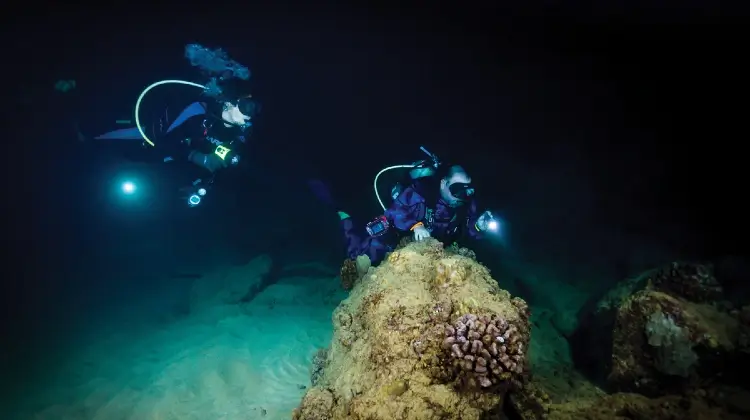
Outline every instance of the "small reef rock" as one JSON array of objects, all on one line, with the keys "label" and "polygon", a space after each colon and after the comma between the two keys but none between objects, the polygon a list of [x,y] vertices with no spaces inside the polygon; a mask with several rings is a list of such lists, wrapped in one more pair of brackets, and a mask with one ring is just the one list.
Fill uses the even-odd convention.
[{"label": "small reef rock", "polygon": [[[735,308],[728,303],[710,265],[676,262],[646,273],[633,281],[625,282],[598,302],[592,310],[581,317],[581,323],[571,342],[578,367],[583,368],[610,391],[630,393],[610,395],[594,408],[583,409],[578,415],[621,405],[628,399],[629,418],[736,418],[750,417],[750,404],[741,402],[750,400],[745,374],[750,371],[750,325],[747,307]],[[704,414],[690,413],[691,408]],[[664,407],[673,407],[671,412]]]},{"label": "small reef rock", "polygon": [[[530,338],[529,309],[521,298],[512,298],[469,253],[444,250],[441,243],[431,239],[406,245],[393,252],[378,268],[370,268],[361,280],[353,282],[350,296],[340,304],[333,314],[334,334],[325,362],[318,360],[315,384],[307,392],[293,417],[298,420],[379,419],[502,419],[503,403],[517,404],[514,411],[528,413],[522,418],[540,418],[544,409],[529,383],[527,353]],[[357,269],[353,260],[346,268],[352,277]],[[515,399],[505,397],[517,393]]]}]

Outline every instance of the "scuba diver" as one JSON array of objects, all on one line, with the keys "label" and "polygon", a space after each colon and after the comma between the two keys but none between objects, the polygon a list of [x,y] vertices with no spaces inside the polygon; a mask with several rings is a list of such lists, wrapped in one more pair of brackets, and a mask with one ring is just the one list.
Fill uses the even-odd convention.
[{"label": "scuba diver", "polygon": [[[385,213],[363,226],[355,223],[347,212],[338,211],[341,227],[346,240],[348,257],[354,259],[360,255],[368,255],[373,264],[380,263],[387,253],[393,250],[403,236],[410,235],[416,242],[433,236],[443,243],[450,243],[467,236],[473,239],[481,239],[486,232],[498,232],[500,225],[499,221],[489,210],[479,213],[475,193],[469,174],[459,165],[446,166],[440,163],[436,156],[422,147],[421,150],[431,158],[408,165],[397,165],[383,169],[376,175],[374,183],[376,196]],[[400,168],[410,168],[405,187],[398,183],[391,190],[392,203],[387,208],[380,198],[377,187],[378,178],[386,171]],[[312,181],[311,186],[318,197],[332,206],[333,201],[324,184],[318,181]]]},{"label": "scuba diver", "polygon": [[[230,59],[222,50],[210,50],[197,44],[189,44],[184,51],[191,64],[201,69],[211,77],[205,85],[181,80],[163,80],[148,86],[141,94],[136,103],[134,127],[119,129],[97,136],[96,140],[143,140],[144,147],[153,149],[151,156],[156,156],[160,162],[189,162],[208,172],[208,181],[204,182],[202,177],[192,181],[190,185],[181,189],[187,196],[188,205],[193,207],[199,204],[214,181],[214,175],[222,169],[238,165],[241,159],[240,152],[252,132],[253,120],[260,110],[260,105],[249,93],[241,88],[241,80],[249,79],[249,69]],[[141,101],[150,90],[163,84],[179,84],[201,88],[206,100],[193,102],[184,108],[173,121],[169,121],[168,113],[145,129],[141,123],[139,114]]]}]

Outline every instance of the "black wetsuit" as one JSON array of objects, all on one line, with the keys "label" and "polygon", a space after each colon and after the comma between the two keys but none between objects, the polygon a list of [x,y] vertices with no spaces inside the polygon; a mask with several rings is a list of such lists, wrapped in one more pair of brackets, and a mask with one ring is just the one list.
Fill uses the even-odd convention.
[{"label": "black wetsuit", "polygon": [[176,161],[187,161],[190,155],[195,152],[208,155],[217,152],[217,147],[222,146],[229,149],[232,153],[226,158],[238,157],[236,162],[227,162],[228,167],[239,162],[239,154],[250,133],[251,126],[244,130],[234,125],[227,127],[223,121],[208,110],[207,114],[194,117],[186,121],[158,141],[155,147],[166,162],[170,158]]}]

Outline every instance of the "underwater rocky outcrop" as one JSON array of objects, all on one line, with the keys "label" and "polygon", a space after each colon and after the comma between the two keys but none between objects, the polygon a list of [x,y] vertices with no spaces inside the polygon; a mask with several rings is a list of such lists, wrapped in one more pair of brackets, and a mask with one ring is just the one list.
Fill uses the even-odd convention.
[{"label": "underwater rocky outcrop", "polygon": [[[355,282],[348,298],[341,303],[333,315],[334,335],[325,360],[316,362],[315,384],[306,394],[294,415],[294,419],[481,419],[502,418],[502,411],[510,409],[524,413],[523,418],[540,418],[544,415],[543,394],[535,392],[529,381],[527,350],[530,338],[529,310],[525,302],[502,290],[486,268],[474,260],[471,253],[444,249],[441,243],[431,240],[408,244],[392,253],[380,266],[370,268],[365,275]],[[511,408],[504,406],[505,402],[516,405]],[[347,270],[354,271],[351,263]]]},{"label": "underwater rocky outcrop", "polygon": [[355,260],[348,264],[352,293],[334,312],[334,337],[330,347],[316,356],[314,381],[294,415],[294,419],[560,419],[750,419],[750,396],[744,376],[750,362],[750,307],[729,302],[710,265],[674,262],[621,283],[581,314],[579,328],[569,337],[577,367],[594,376],[591,383],[567,365],[547,366],[535,375],[529,354],[531,334],[530,313],[525,301],[507,294],[470,253],[430,241],[403,245],[378,267],[357,273]]},{"label": "underwater rocky outcrop", "polygon": [[[727,301],[710,265],[676,262],[648,272],[631,281],[622,283],[598,302],[592,310],[585,314],[572,342],[578,365],[602,383],[609,391],[635,394],[615,394],[608,397],[614,406],[625,404],[616,401],[631,398],[629,408],[640,413],[626,418],[678,418],[658,415],[656,407],[662,404],[662,414],[667,413],[666,406],[674,407],[674,413],[683,412],[683,418],[730,418],[734,415],[746,418],[750,415],[750,405],[741,401],[750,401],[745,372],[750,371],[750,307],[736,307]],[[688,407],[710,407],[715,412],[707,417],[699,417],[684,410]]]}]

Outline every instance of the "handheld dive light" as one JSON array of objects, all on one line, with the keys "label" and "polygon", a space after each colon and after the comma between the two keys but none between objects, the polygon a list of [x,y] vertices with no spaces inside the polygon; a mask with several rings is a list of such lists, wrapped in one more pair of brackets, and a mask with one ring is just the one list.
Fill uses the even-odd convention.
[{"label": "handheld dive light", "polygon": [[500,236],[504,236],[503,228],[501,219],[496,216],[492,211],[486,211],[480,216],[475,225],[476,229],[480,231],[484,231],[495,234]]},{"label": "handheld dive light", "polygon": [[121,186],[123,193],[129,195],[134,193],[136,189],[136,187],[134,183],[129,181],[125,181]]}]

